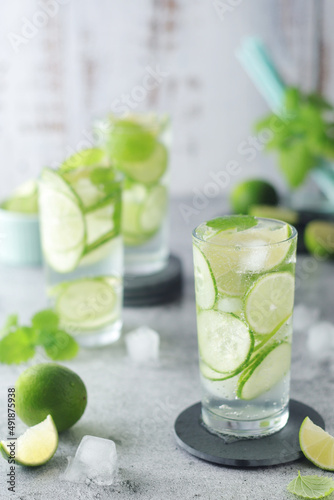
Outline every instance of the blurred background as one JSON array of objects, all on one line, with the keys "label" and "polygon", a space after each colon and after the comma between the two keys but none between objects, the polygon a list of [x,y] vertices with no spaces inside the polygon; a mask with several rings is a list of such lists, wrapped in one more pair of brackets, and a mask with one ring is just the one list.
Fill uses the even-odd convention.
[{"label": "blurred background", "polygon": [[222,171],[229,161],[237,161],[242,168],[230,183],[240,182],[243,177],[261,177],[272,181],[282,193],[287,187],[275,164],[275,157],[264,154],[261,147],[249,146],[255,121],[268,112],[268,106],[256,89],[236,57],[235,52],[246,36],[257,35],[263,39],[286,83],[322,93],[330,100],[334,98],[334,39],[332,35],[334,4],[331,0],[168,0],[142,0],[135,2],[127,0],[18,0],[2,3],[0,21],[2,39],[0,55],[0,154],[2,159],[0,173],[0,199],[10,193],[15,186],[37,175],[43,165],[56,165],[75,151],[91,145],[94,140],[91,123],[109,112],[136,111],[154,109],[170,113],[173,119],[174,139],[172,166],[172,196],[183,197],[192,193],[210,179],[210,173]]}]

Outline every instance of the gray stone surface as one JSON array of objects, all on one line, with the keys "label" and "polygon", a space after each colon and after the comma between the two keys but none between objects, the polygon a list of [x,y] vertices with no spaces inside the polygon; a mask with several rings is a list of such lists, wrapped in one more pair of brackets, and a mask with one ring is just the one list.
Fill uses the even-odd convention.
[{"label": "gray stone surface", "polygon": [[[82,350],[76,359],[66,364],[83,378],[88,390],[88,406],[81,420],[69,430],[61,434],[57,453],[47,465],[33,470],[16,466],[16,494],[7,491],[6,480],[8,465],[5,460],[0,460],[0,497],[25,500],[78,499],[82,500],[116,498],[121,500],[135,498],[159,500],[163,499],[286,500],[293,498],[286,490],[286,485],[297,475],[298,469],[303,474],[325,474],[304,459],[288,465],[254,469],[237,469],[213,465],[197,459],[177,447],[173,433],[173,421],[182,410],[200,399],[195,321],[195,307],[192,272],[191,231],[198,221],[206,219],[220,210],[216,204],[192,217],[186,224],[178,211],[179,203],[174,203],[172,213],[171,248],[183,259],[185,286],[182,300],[177,303],[160,307],[124,310],[124,333],[144,323],[161,334],[161,357],[159,365],[154,367],[133,366],[126,356],[124,341],[103,349]],[[294,335],[291,396],[317,409],[324,417],[328,431],[334,434],[333,392],[334,382],[334,362],[314,360],[306,347],[306,333],[302,332]],[[67,464],[66,457],[74,454],[81,439],[86,433],[115,440],[117,446],[120,470],[117,484],[109,487],[63,483],[60,477]],[[46,304],[42,271],[38,269],[0,269],[0,323],[11,312],[20,312],[22,319],[27,320],[33,312],[40,309]],[[333,300],[333,264],[319,263],[310,257],[302,257],[298,260],[296,302],[320,306],[322,318],[334,321]],[[7,409],[6,404],[7,389],[27,365],[13,366],[0,365],[0,435],[5,438]],[[17,419],[17,434],[23,432],[25,426]],[[34,362],[44,359],[39,355]]]}]

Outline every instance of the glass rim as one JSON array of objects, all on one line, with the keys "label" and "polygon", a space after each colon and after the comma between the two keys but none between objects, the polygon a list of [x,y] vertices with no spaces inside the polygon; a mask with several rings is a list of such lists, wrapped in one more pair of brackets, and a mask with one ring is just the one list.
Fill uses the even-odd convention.
[{"label": "glass rim", "polygon": [[[202,222],[195,227],[192,232],[192,236],[194,240],[213,246],[232,249],[238,247],[242,249],[254,249],[270,247],[288,242],[292,240],[298,236],[297,229],[292,225],[288,223],[278,219],[270,218],[259,217],[255,217],[256,220],[261,221],[271,221],[281,223],[283,228],[283,225],[287,225],[291,230],[290,236],[286,238],[276,242],[270,242],[260,245],[244,246],[240,244],[227,244],[214,242],[210,242],[210,239],[206,240],[196,234],[197,229],[207,222]],[[229,218],[231,215],[224,215],[219,217]]]}]

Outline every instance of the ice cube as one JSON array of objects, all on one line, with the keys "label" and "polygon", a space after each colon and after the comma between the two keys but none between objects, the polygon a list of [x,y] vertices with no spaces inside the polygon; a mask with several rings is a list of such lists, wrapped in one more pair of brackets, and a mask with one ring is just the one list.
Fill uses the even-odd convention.
[{"label": "ice cube", "polygon": [[309,307],[303,304],[299,304],[294,307],[293,318],[293,328],[297,331],[301,331],[310,328],[311,325],[316,322],[320,314],[319,309],[314,307]]},{"label": "ice cube", "polygon": [[231,297],[228,297],[224,298],[220,298],[218,301],[217,307],[219,311],[230,313],[238,313],[242,310],[243,304],[242,300],[238,298]]},{"label": "ice cube", "polygon": [[325,358],[331,356],[332,354],[331,350],[334,346],[334,325],[328,321],[316,322],[309,330],[307,342],[307,346],[312,355],[314,355],[320,358]]},{"label": "ice cube", "polygon": [[146,326],[143,326],[139,328],[132,331],[125,336],[125,340],[128,354],[131,360],[135,362],[140,364],[152,361],[157,361],[159,358],[159,346],[160,340],[159,335],[157,332]]},{"label": "ice cube", "polygon": [[82,438],[74,457],[70,457],[68,465],[62,477],[64,480],[77,483],[84,483],[88,484],[92,482],[100,486],[113,484],[115,480],[117,472],[117,453],[115,443],[111,440],[93,436],[87,435]]},{"label": "ice cube", "polygon": [[[268,254],[268,249],[265,245],[266,242],[262,240],[255,240],[255,239],[247,243],[247,250],[244,248],[241,249],[240,254],[240,269],[245,272],[260,272],[265,266],[266,261]],[[252,247],[257,247],[253,249]]]}]

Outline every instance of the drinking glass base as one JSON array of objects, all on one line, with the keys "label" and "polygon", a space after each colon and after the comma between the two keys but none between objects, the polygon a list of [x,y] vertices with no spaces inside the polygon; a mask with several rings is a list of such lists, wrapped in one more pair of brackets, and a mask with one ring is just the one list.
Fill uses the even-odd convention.
[{"label": "drinking glass base", "polygon": [[103,346],[114,343],[119,339],[121,335],[122,321],[120,320],[110,325],[105,327],[101,330],[95,332],[91,332],[79,333],[75,337],[80,346],[90,348]]},{"label": "drinking glass base", "polygon": [[207,430],[214,434],[225,436],[223,435],[233,436],[239,438],[257,438],[270,435],[275,433],[282,429],[287,423],[289,416],[289,410],[288,406],[284,407],[281,411],[272,416],[257,420],[238,420],[226,419],[219,415],[217,415],[206,408],[207,407],[202,406],[201,414],[203,423]]}]

